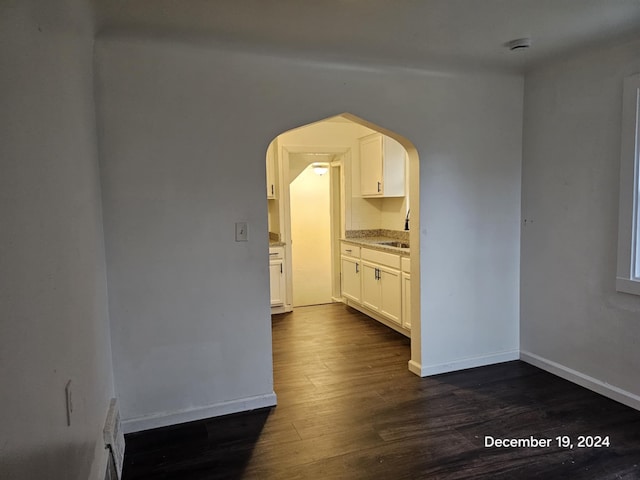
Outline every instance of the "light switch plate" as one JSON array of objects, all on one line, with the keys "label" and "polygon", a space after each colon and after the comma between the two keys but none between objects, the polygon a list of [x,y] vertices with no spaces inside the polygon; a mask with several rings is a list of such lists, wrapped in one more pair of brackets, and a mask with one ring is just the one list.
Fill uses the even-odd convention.
[{"label": "light switch plate", "polygon": [[244,242],[248,241],[247,228],[247,223],[245,222],[236,222],[235,225],[235,238],[236,242]]}]

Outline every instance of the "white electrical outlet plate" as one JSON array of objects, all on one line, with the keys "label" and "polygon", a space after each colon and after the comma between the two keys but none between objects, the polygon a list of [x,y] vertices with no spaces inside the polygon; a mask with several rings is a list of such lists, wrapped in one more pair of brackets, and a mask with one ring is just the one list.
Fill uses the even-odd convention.
[{"label": "white electrical outlet plate", "polygon": [[121,424],[119,409],[116,398],[112,398],[111,400],[103,433],[105,443],[110,449],[115,469],[116,478],[121,480],[123,467],[123,461],[125,450],[125,442],[124,435]]},{"label": "white electrical outlet plate", "polygon": [[235,225],[235,238],[236,242],[244,242],[248,241],[247,227],[247,223],[245,222],[236,222]]}]

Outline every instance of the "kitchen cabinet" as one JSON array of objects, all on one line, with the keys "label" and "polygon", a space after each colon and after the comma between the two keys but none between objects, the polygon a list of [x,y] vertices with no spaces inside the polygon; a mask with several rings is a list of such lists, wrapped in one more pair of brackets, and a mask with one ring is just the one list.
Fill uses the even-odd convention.
[{"label": "kitchen cabinet", "polygon": [[284,261],[284,248],[280,247],[272,247],[269,249],[270,287],[270,291],[271,307],[283,306],[285,304],[286,296],[286,289]]},{"label": "kitchen cabinet", "polygon": [[381,292],[380,285],[378,282],[378,267],[374,264],[367,263],[363,265],[362,290],[362,305],[375,311],[379,310],[381,299]]},{"label": "kitchen cabinet", "polygon": [[402,321],[401,268],[401,259],[399,255],[366,248],[362,248],[361,252],[362,262],[362,305],[380,314],[397,325],[401,325]]},{"label": "kitchen cabinet", "polygon": [[360,138],[360,193],[362,197],[403,197],[405,193],[405,179],[406,151],[396,140],[376,132],[375,134]]},{"label": "kitchen cabinet", "polygon": [[362,270],[363,274],[362,285],[362,305],[381,314],[396,324],[401,325],[402,312],[401,299],[401,272],[387,267],[363,261]]},{"label": "kitchen cabinet", "polygon": [[355,246],[342,244],[341,251],[341,293],[344,298],[357,302],[361,302],[361,271],[360,248]]},{"label": "kitchen cabinet", "polygon": [[272,143],[267,150],[266,161],[266,179],[267,199],[276,199],[277,197],[276,175],[275,154],[275,147]]},{"label": "kitchen cabinet", "polygon": [[398,254],[343,242],[341,246],[341,270],[342,280],[341,291],[344,302],[403,334],[408,335],[410,324],[410,312],[408,301],[409,290],[403,290],[406,280],[404,275],[408,275],[409,257],[405,257]]}]

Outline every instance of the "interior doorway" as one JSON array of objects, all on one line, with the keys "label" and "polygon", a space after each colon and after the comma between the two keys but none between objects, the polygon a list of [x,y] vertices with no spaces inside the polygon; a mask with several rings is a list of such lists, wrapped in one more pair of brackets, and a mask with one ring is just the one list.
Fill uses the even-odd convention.
[{"label": "interior doorway", "polygon": [[[344,237],[344,164],[350,157],[349,148],[337,146],[302,146],[282,145],[279,151],[283,184],[281,207],[282,217],[280,225],[285,246],[285,257],[292,260],[287,264],[287,289],[292,299],[291,307],[326,303],[341,302],[340,249],[340,239]],[[322,186],[322,200],[316,197],[315,201],[322,204],[322,215],[317,219],[321,226],[314,224],[314,217],[318,210],[309,192],[299,192],[314,182],[312,175],[322,178],[314,181]],[[311,289],[316,282],[322,282],[322,297],[316,292],[304,292]],[[318,253],[322,256],[322,262],[313,258],[315,247],[322,248]],[[321,176],[317,171],[318,164],[324,168]],[[298,225],[294,233],[294,222]],[[315,234],[322,238],[312,238]],[[293,218],[297,214],[298,222]],[[315,274],[317,278],[310,278]]]},{"label": "interior doorway", "polygon": [[[291,225],[292,274],[293,278],[293,307],[332,303],[332,291],[333,263],[331,259],[332,248],[331,235],[332,214],[331,203],[331,184],[330,163],[332,155],[318,152],[289,155],[289,170],[294,177],[290,180],[289,189]],[[316,160],[309,164],[309,159]]]},{"label": "interior doorway", "polygon": [[[286,294],[290,303],[272,313],[290,313],[294,307],[336,302],[363,308],[370,317],[411,338],[411,357],[408,369],[419,375],[422,355],[422,334],[420,308],[420,240],[419,163],[417,151],[410,141],[392,131],[346,113],[283,132],[272,141],[272,159],[279,187],[275,196],[269,196],[269,238],[277,238],[284,251]],[[403,254],[404,260],[395,262],[399,256],[369,255],[371,247],[356,250],[356,274],[373,261],[394,263],[383,268],[395,269],[396,278],[402,276],[401,283],[389,281],[385,272],[384,286],[376,285],[384,294],[380,303],[402,305],[401,314],[369,301],[374,289],[369,278],[350,284],[360,286],[363,292],[352,298],[343,291],[344,276],[352,276],[350,269],[345,273],[342,265],[346,250],[345,244],[354,243],[352,239],[377,237],[403,240],[389,243],[411,244]],[[378,181],[378,195],[365,188],[370,175],[361,175],[379,167],[368,150],[365,164],[361,152],[361,147],[374,138],[381,138],[379,151],[386,160],[383,179]],[[312,187],[310,164],[317,160],[328,165],[327,179],[313,179],[321,188]],[[397,168],[406,172],[395,176],[404,180],[404,192],[393,178]],[[392,147],[394,141],[403,147],[404,161]],[[411,211],[410,229],[406,229],[409,207]],[[303,265],[299,259],[312,259],[311,264]],[[318,235],[330,243],[319,243]],[[315,207],[321,207],[322,215],[317,214]],[[327,205],[327,186],[329,190],[329,209]],[[305,284],[297,286],[299,278]],[[379,187],[385,184],[384,193]],[[331,234],[326,234],[327,224]]]}]

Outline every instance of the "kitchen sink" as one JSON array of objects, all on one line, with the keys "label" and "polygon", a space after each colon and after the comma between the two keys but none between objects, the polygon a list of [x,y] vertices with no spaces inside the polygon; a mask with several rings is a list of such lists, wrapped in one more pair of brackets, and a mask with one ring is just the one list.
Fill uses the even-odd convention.
[{"label": "kitchen sink", "polygon": [[377,242],[378,245],[395,247],[398,248],[404,248],[408,249],[410,244],[398,241],[386,241],[384,242]]}]

